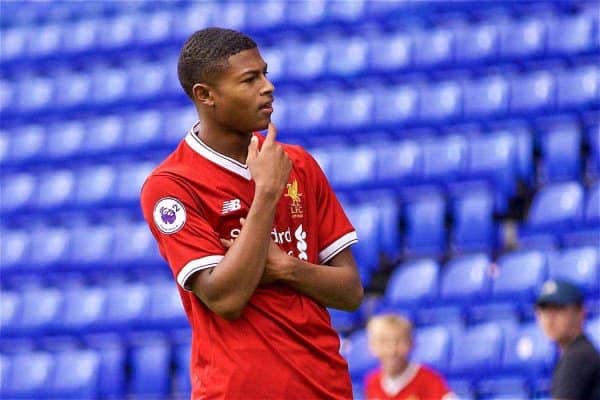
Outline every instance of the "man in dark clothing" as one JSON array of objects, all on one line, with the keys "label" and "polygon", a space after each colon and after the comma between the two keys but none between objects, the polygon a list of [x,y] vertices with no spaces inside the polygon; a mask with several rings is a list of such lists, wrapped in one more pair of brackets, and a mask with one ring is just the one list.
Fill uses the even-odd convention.
[{"label": "man in dark clothing", "polygon": [[583,295],[580,289],[572,283],[564,280],[550,280],[545,282],[536,303],[536,313],[538,322],[547,336],[558,344],[560,351],[560,358],[553,372],[551,394],[554,399],[577,400],[600,400],[600,355],[582,331],[585,319],[585,311],[583,305]]}]

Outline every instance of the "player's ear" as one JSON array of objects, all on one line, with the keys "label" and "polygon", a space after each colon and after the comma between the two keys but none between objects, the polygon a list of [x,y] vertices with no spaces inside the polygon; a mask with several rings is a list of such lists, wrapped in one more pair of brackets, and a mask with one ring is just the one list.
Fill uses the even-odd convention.
[{"label": "player's ear", "polygon": [[209,85],[202,83],[196,83],[192,88],[193,97],[196,103],[206,105],[204,106],[214,107],[214,100],[213,96],[212,89]]}]

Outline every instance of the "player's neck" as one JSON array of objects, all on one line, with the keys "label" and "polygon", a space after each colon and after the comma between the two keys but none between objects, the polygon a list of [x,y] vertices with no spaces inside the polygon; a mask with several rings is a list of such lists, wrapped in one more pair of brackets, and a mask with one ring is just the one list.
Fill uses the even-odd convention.
[{"label": "player's neck", "polygon": [[203,141],[208,146],[219,153],[235,160],[243,164],[246,163],[248,144],[249,145],[252,133],[246,133],[225,129],[222,127],[211,124],[209,120],[201,122],[198,132],[199,139]]}]

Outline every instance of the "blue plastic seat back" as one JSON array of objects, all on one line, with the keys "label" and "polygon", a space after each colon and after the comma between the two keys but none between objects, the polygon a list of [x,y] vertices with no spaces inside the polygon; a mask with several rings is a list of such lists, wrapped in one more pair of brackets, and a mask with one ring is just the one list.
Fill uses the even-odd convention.
[{"label": "blue plastic seat back", "polygon": [[374,113],[375,121],[379,123],[399,123],[416,119],[418,116],[418,107],[419,93],[413,85],[393,85],[386,87],[382,87],[378,90],[378,94],[375,98],[375,109]]},{"label": "blue plastic seat back", "polygon": [[113,193],[117,175],[117,171],[113,166],[100,164],[92,166],[85,167],[76,172],[75,202],[84,205],[90,205],[102,203],[110,201]]},{"label": "blue plastic seat back", "polygon": [[514,135],[505,131],[503,132],[497,132],[475,137],[470,139],[469,148],[469,158],[468,175],[473,178],[483,178],[488,180],[496,187],[509,194],[514,190],[517,173],[517,144]]},{"label": "blue plastic seat back", "polygon": [[328,51],[327,68],[329,73],[340,76],[351,76],[364,70],[367,68],[369,49],[367,40],[360,36],[336,36],[326,39]]},{"label": "blue plastic seat back", "polygon": [[542,252],[535,251],[527,251],[511,253],[504,256],[499,260],[499,264],[498,271],[493,275],[492,290],[495,297],[506,297],[530,299],[534,296],[541,284],[546,277],[546,259]]},{"label": "blue plastic seat back", "polygon": [[600,225],[600,183],[597,183],[589,189],[587,196],[586,204],[585,209],[585,221],[588,225],[595,226]]},{"label": "blue plastic seat back", "polygon": [[404,213],[406,222],[406,227],[404,248],[406,253],[417,255],[437,254],[443,251],[446,245],[445,234],[445,198],[432,194],[429,196],[419,198],[407,204],[406,204]]},{"label": "blue plastic seat back", "polygon": [[130,394],[138,398],[147,398],[153,396],[159,398],[166,397],[170,390],[170,377],[169,377],[171,353],[169,344],[164,338],[149,338],[144,339],[133,347],[130,354],[131,376],[129,391]]},{"label": "blue plastic seat back", "polygon": [[[593,33],[593,22],[592,18],[584,14],[575,14],[577,15],[562,16],[552,20],[548,30],[548,51],[555,52],[576,53],[588,49],[592,47]],[[566,31],[570,34],[565,34]]]},{"label": "blue plastic seat back", "polygon": [[38,351],[33,352],[21,352],[11,357],[8,384],[6,388],[6,394],[8,398],[32,398],[47,395],[50,388],[50,382],[54,367],[54,359],[50,353]]},{"label": "blue plastic seat back", "polygon": [[2,300],[0,303],[0,331],[4,332],[14,330],[18,321],[20,314],[21,298],[16,292],[3,290],[4,291],[0,291],[0,297]]},{"label": "blue plastic seat back", "polygon": [[537,230],[548,229],[553,228],[562,230],[576,224],[580,219],[583,207],[583,191],[579,183],[575,182],[564,182],[545,186],[536,194],[532,203],[527,220],[527,225],[530,229]]},{"label": "blue plastic seat back", "polygon": [[33,205],[37,191],[37,181],[36,176],[28,173],[18,173],[20,174],[5,175],[1,181],[2,187],[2,196],[0,196],[0,203],[2,212],[6,213],[24,209]]},{"label": "blue plastic seat back", "polygon": [[515,112],[530,111],[553,106],[554,104],[556,88],[556,82],[551,72],[543,70],[539,71],[531,72],[522,75],[516,76],[511,79],[511,95],[510,106],[511,110]]},{"label": "blue plastic seat back", "polygon": [[31,236],[24,230],[17,229],[11,230],[6,230],[2,229],[0,233],[2,236],[2,240],[0,243],[0,251],[2,255],[2,261],[0,264],[0,270],[7,270],[16,266],[25,264],[28,261]]},{"label": "blue plastic seat back", "polygon": [[415,336],[415,347],[411,357],[414,361],[423,363],[443,371],[447,370],[450,348],[450,333],[445,326],[440,325],[422,328],[418,329]]},{"label": "blue plastic seat back", "polygon": [[528,370],[532,372],[538,372],[549,371],[554,363],[556,351],[554,345],[545,335],[541,330],[537,323],[533,322],[521,326],[518,330],[508,333],[505,338],[503,361],[503,368],[508,370],[517,371]]},{"label": "blue plastic seat back", "polygon": [[491,193],[484,191],[474,191],[454,200],[453,205],[453,215],[454,221],[452,235],[452,244],[455,250],[460,252],[488,250],[493,247],[495,236],[495,228],[493,219],[494,207],[494,199]]},{"label": "blue plastic seat back", "polygon": [[125,136],[124,144],[133,149],[141,148],[145,146],[155,145],[161,142],[163,135],[162,114],[158,111],[142,111],[144,112],[131,113],[125,116]]},{"label": "blue plastic seat back", "polygon": [[158,247],[146,223],[144,222],[132,222],[128,223],[123,221],[113,226],[115,238],[114,245],[112,252],[112,261],[120,265],[124,264],[137,262],[154,263],[160,262],[161,258],[159,254]]},{"label": "blue plastic seat back", "polygon": [[117,200],[133,202],[134,201],[138,201],[143,183],[155,167],[155,163],[151,162],[139,162],[135,163],[128,163],[119,168],[119,172],[116,183],[115,192]]},{"label": "blue plastic seat back", "polygon": [[420,99],[419,108],[419,115],[422,120],[441,120],[460,116],[462,112],[462,94],[461,85],[454,81],[443,81],[422,87],[419,94]]},{"label": "blue plastic seat back", "polygon": [[354,333],[343,342],[341,354],[347,359],[350,374],[353,379],[358,378],[362,378],[369,371],[378,365],[378,361],[370,351],[368,345],[368,340],[366,330],[359,330]]},{"label": "blue plastic seat back", "polygon": [[376,168],[377,180],[384,181],[390,180],[400,182],[410,182],[420,176],[421,170],[421,149],[417,142],[410,140],[403,140],[403,141],[380,143],[373,146],[376,153]]},{"label": "blue plastic seat back", "polygon": [[119,324],[123,326],[146,320],[148,314],[148,310],[150,299],[150,292],[146,285],[138,283],[132,284],[119,284],[108,286],[106,290],[106,308],[103,321]]},{"label": "blue plastic seat back", "polygon": [[509,92],[509,85],[506,79],[500,75],[493,75],[482,78],[466,82],[464,88],[463,94],[464,98],[464,110],[466,115],[481,115],[498,113],[502,113],[506,112],[508,108]]},{"label": "blue plastic seat back", "polygon": [[64,309],[61,322],[61,329],[75,330],[91,326],[102,321],[104,317],[106,308],[106,289],[99,287],[73,287],[67,289],[64,294]]},{"label": "blue plastic seat back", "polygon": [[41,157],[45,148],[46,140],[46,128],[41,125],[25,125],[10,130],[10,154],[7,155],[8,159],[14,162],[21,162],[30,160],[37,157]]},{"label": "blue plastic seat back", "polygon": [[331,113],[329,117],[332,125],[340,127],[352,127],[361,126],[371,122],[371,118],[373,113],[374,101],[374,94],[369,90],[361,89],[339,92],[332,100],[330,107]]},{"label": "blue plastic seat back", "polygon": [[333,185],[357,185],[364,183],[373,182],[376,178],[375,164],[376,160],[375,151],[371,148],[367,146],[359,147],[346,147],[331,153],[331,173],[330,180]]},{"label": "blue plastic seat back", "polygon": [[438,265],[433,259],[423,259],[402,264],[396,267],[389,280],[385,293],[385,297],[390,304],[415,303],[432,299],[437,295],[438,285]]},{"label": "blue plastic seat back", "polygon": [[486,21],[476,24],[466,24],[462,27],[458,28],[456,32],[456,56],[457,60],[474,61],[488,59],[497,55],[499,44],[499,26],[495,23]]},{"label": "blue plastic seat back", "polygon": [[57,170],[42,174],[39,179],[37,202],[39,208],[59,208],[67,205],[68,202],[74,197],[75,185],[75,177],[73,171],[64,169],[66,170]]},{"label": "blue plastic seat back", "polygon": [[452,337],[452,346],[450,364],[450,370],[454,373],[467,373],[476,374],[484,372],[488,373],[498,367],[501,353],[502,337],[502,331],[499,325],[491,322],[470,327],[461,334],[456,335]]},{"label": "blue plastic seat back", "polygon": [[87,121],[87,134],[85,139],[84,148],[86,153],[99,153],[114,150],[119,146],[124,139],[124,125],[123,120],[120,116],[113,115],[113,116],[93,118]]},{"label": "blue plastic seat back", "polygon": [[559,125],[552,128],[542,134],[541,141],[541,149],[543,160],[543,172],[547,181],[575,180],[581,175],[581,135],[576,126],[570,125]]},{"label": "blue plastic seat back", "polygon": [[45,151],[48,155],[54,158],[64,158],[73,156],[80,152],[84,142],[85,128],[83,123],[71,121],[52,125],[47,129],[47,137]]},{"label": "blue plastic seat back", "polygon": [[557,74],[557,88],[558,102],[559,106],[573,106],[584,105],[590,103],[597,102],[600,97],[600,68],[595,65],[582,65],[572,69],[559,71]]},{"label": "blue plastic seat back", "polygon": [[454,258],[445,265],[441,281],[440,295],[442,299],[448,300],[452,299],[457,300],[461,300],[466,303],[472,302],[474,298],[481,298],[488,294],[490,283],[488,275],[489,273],[490,259],[484,254],[481,253]]},{"label": "blue plastic seat back", "polygon": [[519,20],[514,20],[501,26],[500,45],[500,53],[507,56],[528,56],[537,54],[543,52],[545,48],[546,34],[546,26],[542,18],[537,17],[530,17]]},{"label": "blue plastic seat back", "polygon": [[416,32],[412,35],[414,42],[414,61],[416,65],[432,65],[448,63],[452,62],[454,58],[454,44],[455,38],[452,30],[440,27]]},{"label": "blue plastic seat back", "polygon": [[68,350],[59,352],[55,356],[55,370],[51,390],[53,394],[62,398],[80,399],[83,398],[95,398],[98,394],[98,389],[100,366],[100,356],[94,350]]},{"label": "blue plastic seat back", "polygon": [[359,266],[369,269],[373,268],[379,264],[379,253],[381,238],[379,227],[383,222],[380,219],[379,211],[375,205],[369,204],[359,204],[344,208],[351,222],[356,229],[358,234],[361,238],[357,244],[352,248],[355,255]]},{"label": "blue plastic seat back", "polygon": [[560,253],[549,257],[549,261],[548,265],[550,277],[557,278],[563,278],[575,282],[582,287],[589,291],[593,291],[599,289],[600,273],[600,260],[598,254],[598,249],[590,246],[575,248],[567,248]]},{"label": "blue plastic seat back", "polygon": [[[22,293],[22,302],[20,328],[29,330],[31,335],[43,335],[44,329],[55,323],[61,317],[64,301],[63,293],[59,290],[55,288],[32,288]],[[45,299],[41,303],[39,299]]]},{"label": "blue plastic seat back", "polygon": [[68,262],[69,251],[70,247],[70,235],[68,229],[61,227],[37,227],[31,230],[31,245],[30,249],[31,253],[28,259],[28,264],[32,267],[43,269],[54,264],[58,264]]},{"label": "blue plastic seat back", "polygon": [[411,64],[412,60],[413,43],[412,36],[403,32],[394,32],[390,34],[380,34],[371,36],[369,59],[371,69],[383,71],[401,69],[407,67]]},{"label": "blue plastic seat back", "polygon": [[467,144],[465,138],[459,135],[452,135],[440,138],[424,140],[422,144],[424,176],[426,180],[443,181],[451,181],[456,180],[463,171],[466,161]]},{"label": "blue plastic seat back", "polygon": [[105,268],[110,261],[111,251],[113,247],[114,233],[112,227],[104,225],[90,225],[77,227],[71,230],[70,248],[69,255],[69,260],[73,263],[79,266],[89,264],[102,264]]},{"label": "blue plastic seat back", "polygon": [[183,308],[180,296],[177,288],[172,281],[162,280],[156,282],[149,286],[149,293],[150,297],[149,302],[149,319],[153,321],[187,321]]}]

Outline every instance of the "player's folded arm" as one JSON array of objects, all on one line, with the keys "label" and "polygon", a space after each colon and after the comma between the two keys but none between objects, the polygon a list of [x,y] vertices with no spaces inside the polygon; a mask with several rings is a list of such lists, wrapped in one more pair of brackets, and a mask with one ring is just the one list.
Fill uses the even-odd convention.
[{"label": "player's folded arm", "polygon": [[197,199],[186,189],[184,184],[169,176],[151,176],[143,186],[141,200],[144,216],[159,246],[160,252],[167,261],[179,285],[184,289],[192,292],[212,311],[228,319],[235,318],[240,312],[236,286],[222,279],[215,279],[216,275],[212,274],[213,270],[223,261],[225,250],[219,240],[219,236],[202,215]]}]

